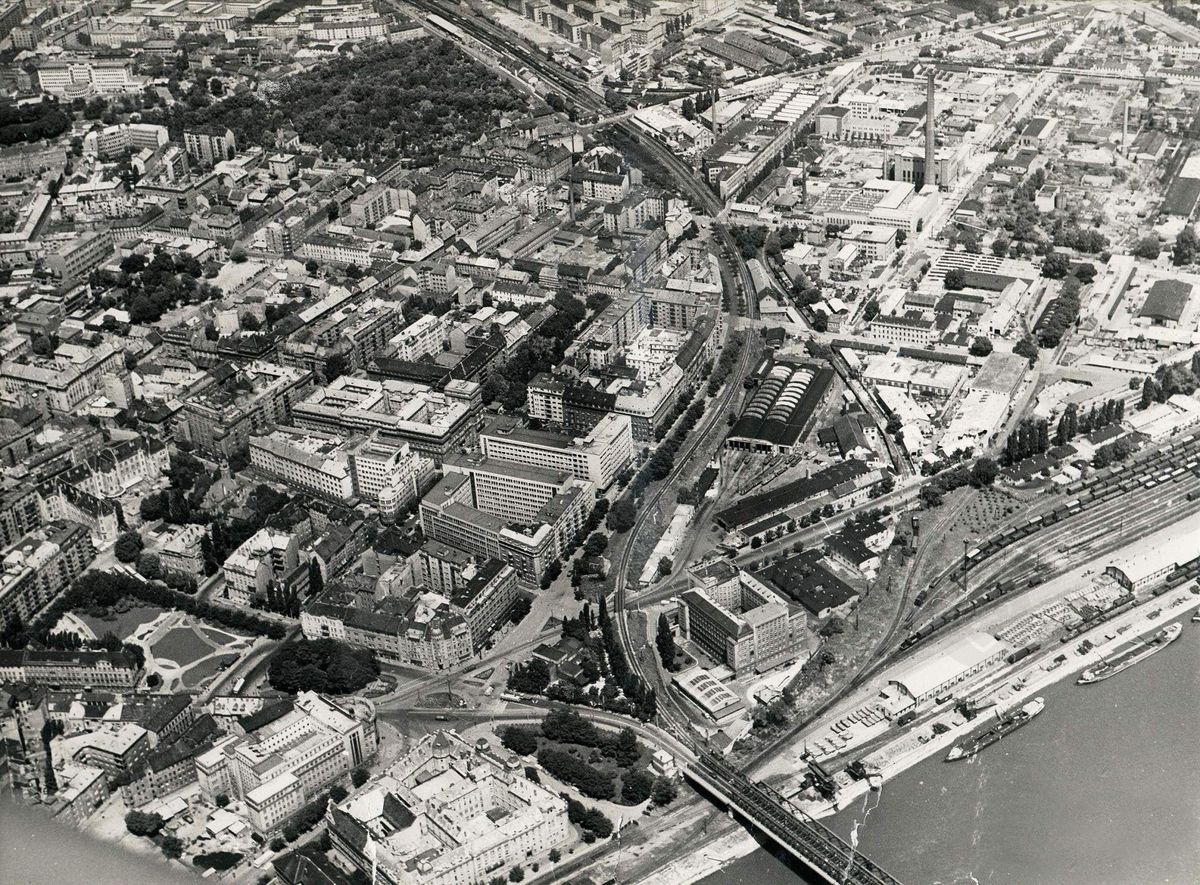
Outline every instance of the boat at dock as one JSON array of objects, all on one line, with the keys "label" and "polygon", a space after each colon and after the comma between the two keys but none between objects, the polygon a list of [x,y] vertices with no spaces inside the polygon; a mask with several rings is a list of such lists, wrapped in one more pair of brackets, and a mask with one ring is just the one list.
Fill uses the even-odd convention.
[{"label": "boat at dock", "polygon": [[1142,636],[1116,654],[1083,671],[1076,683],[1082,685],[1092,684],[1109,678],[1125,670],[1148,657],[1160,651],[1179,637],[1182,631],[1182,625],[1175,623],[1148,635]]},{"label": "boat at dock", "polygon": [[1045,704],[1043,698],[1037,697],[1025,704],[1019,709],[1001,715],[991,727],[955,745],[944,758],[946,762],[970,758],[1025,725],[1044,710]]}]

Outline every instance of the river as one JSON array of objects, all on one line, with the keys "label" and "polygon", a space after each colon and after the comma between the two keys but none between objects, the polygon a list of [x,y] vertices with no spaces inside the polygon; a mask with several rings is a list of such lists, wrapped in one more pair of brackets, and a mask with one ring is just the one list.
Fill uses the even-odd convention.
[{"label": "river", "polygon": [[[886,783],[882,790],[827,821],[844,838],[858,821],[860,849],[907,885],[1010,885],[1180,885],[1197,882],[1200,868],[1200,697],[1200,626],[1185,622],[1183,636],[1170,647],[1109,680],[1089,686],[1077,686],[1069,679],[1043,690],[1047,710],[1028,725],[968,763],[945,764],[939,756],[923,762]],[[703,885],[779,885],[804,881],[799,873],[767,851],[761,849],[703,880]]]},{"label": "river", "polygon": [[15,804],[9,795],[0,798],[0,881],[7,885],[128,885],[132,883],[178,883],[184,885],[198,881],[196,877],[169,868],[161,861],[140,856],[110,844],[95,840],[69,826],[57,823],[46,815],[44,810]]}]

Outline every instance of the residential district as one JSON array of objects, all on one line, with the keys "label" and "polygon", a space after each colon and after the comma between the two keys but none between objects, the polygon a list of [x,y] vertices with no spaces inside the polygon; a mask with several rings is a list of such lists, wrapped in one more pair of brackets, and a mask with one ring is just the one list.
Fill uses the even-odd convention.
[{"label": "residential district", "polygon": [[732,813],[714,835],[746,828],[821,881],[899,881],[819,821],[934,752],[973,755],[1040,712],[1040,687],[1086,670],[1085,681],[1168,646],[1200,601],[1200,112],[1200,22],[1193,2],[626,0],[4,0],[0,13],[0,681],[5,792],[70,825],[176,871],[253,883],[687,882],[725,864],[689,828],[713,804]]}]

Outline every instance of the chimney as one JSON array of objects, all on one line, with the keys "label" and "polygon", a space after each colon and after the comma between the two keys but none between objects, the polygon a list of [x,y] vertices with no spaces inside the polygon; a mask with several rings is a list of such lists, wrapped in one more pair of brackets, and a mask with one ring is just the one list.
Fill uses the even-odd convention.
[{"label": "chimney", "polygon": [[927,73],[927,108],[925,142],[925,156],[924,185],[935,185],[935,176],[934,172],[935,162],[935,99],[934,70],[931,66]]}]

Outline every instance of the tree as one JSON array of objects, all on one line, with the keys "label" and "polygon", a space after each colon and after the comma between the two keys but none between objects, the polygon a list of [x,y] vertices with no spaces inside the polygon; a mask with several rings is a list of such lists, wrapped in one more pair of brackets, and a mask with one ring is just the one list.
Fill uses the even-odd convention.
[{"label": "tree", "polygon": [[1017,355],[1025,357],[1028,360],[1031,367],[1036,364],[1039,352],[1037,345],[1031,337],[1026,336],[1014,346],[1013,351]]},{"label": "tree", "polygon": [[313,557],[309,562],[308,566],[309,574],[309,588],[308,592],[310,596],[316,596],[323,592],[324,586],[324,579],[320,564],[317,558]]},{"label": "tree", "polygon": [[140,536],[133,532],[126,532],[119,536],[114,546],[114,554],[121,563],[131,563],[137,560],[143,546]]},{"label": "tree", "polygon": [[1011,244],[1009,237],[1003,234],[997,236],[993,242],[991,247],[993,254],[997,257],[1003,257],[1007,255]]},{"label": "tree", "polygon": [[369,779],[369,774],[365,768],[356,768],[351,773],[351,781],[354,787],[358,788],[364,785]]},{"label": "tree", "polygon": [[218,808],[223,808],[229,805],[230,799],[228,795],[224,793],[220,793],[215,797],[215,802]]},{"label": "tree", "polygon": [[639,804],[651,798],[654,782],[654,778],[647,772],[636,770],[623,772],[622,779],[621,797],[625,804],[634,805]]},{"label": "tree", "polygon": [[209,86],[212,96],[217,97],[223,96],[225,92],[224,84],[219,78],[213,77],[209,82]]},{"label": "tree", "polygon": [[523,868],[519,864],[510,870],[508,877],[511,882],[517,883],[522,882],[525,878],[525,873]]},{"label": "tree", "polygon": [[969,349],[970,354],[977,357],[986,357],[993,352],[993,344],[989,338],[978,336],[973,339]]},{"label": "tree", "polygon": [[505,728],[501,736],[501,743],[507,749],[518,755],[527,756],[536,754],[539,743],[537,734],[530,729],[513,726]]},{"label": "tree", "polygon": [[274,689],[291,693],[308,690],[334,694],[346,694],[359,691],[377,678],[380,671],[374,652],[368,649],[358,649],[332,639],[304,640],[282,646],[271,659],[268,668],[268,679]]},{"label": "tree", "polygon": [[1172,253],[1172,263],[1177,266],[1189,265],[1195,261],[1197,250],[1200,244],[1194,229],[1192,225],[1187,225],[1176,238]]},{"label": "tree", "polygon": [[959,268],[953,268],[946,273],[944,280],[944,287],[949,290],[960,290],[964,288],[965,284],[965,274],[963,270]]},{"label": "tree", "polygon": [[127,813],[125,817],[126,828],[131,834],[138,836],[153,837],[161,830],[164,822],[160,815],[156,813],[148,813],[135,810]]},{"label": "tree", "polygon": [[162,571],[160,561],[158,556],[149,552],[144,552],[138,557],[136,569],[143,576],[150,580],[159,580],[162,576]]},{"label": "tree", "polygon": [[819,630],[819,635],[825,638],[830,638],[835,635],[844,633],[845,629],[844,621],[840,618],[835,616],[829,619]]},{"label": "tree", "polygon": [[1041,270],[1042,276],[1051,279],[1061,279],[1066,276],[1070,268],[1070,260],[1068,254],[1056,252],[1052,252],[1044,258]]},{"label": "tree", "polygon": [[181,857],[184,849],[184,844],[181,839],[173,835],[165,835],[160,844],[163,855],[170,859],[177,859]]},{"label": "tree", "polygon": [[656,807],[662,807],[668,805],[676,799],[678,792],[676,785],[672,780],[664,777],[659,777],[654,782],[651,795],[653,803]]},{"label": "tree", "polygon": [[656,645],[663,667],[671,671],[674,667],[674,661],[676,654],[676,650],[674,638],[666,613],[660,613],[657,624]]},{"label": "tree", "polygon": [[633,528],[636,521],[636,507],[627,492],[612,506],[608,514],[606,523],[611,530],[619,534],[623,534]]},{"label": "tree", "polygon": [[971,473],[971,484],[978,488],[992,486],[999,473],[999,467],[993,459],[986,457],[981,457],[973,463]]}]

